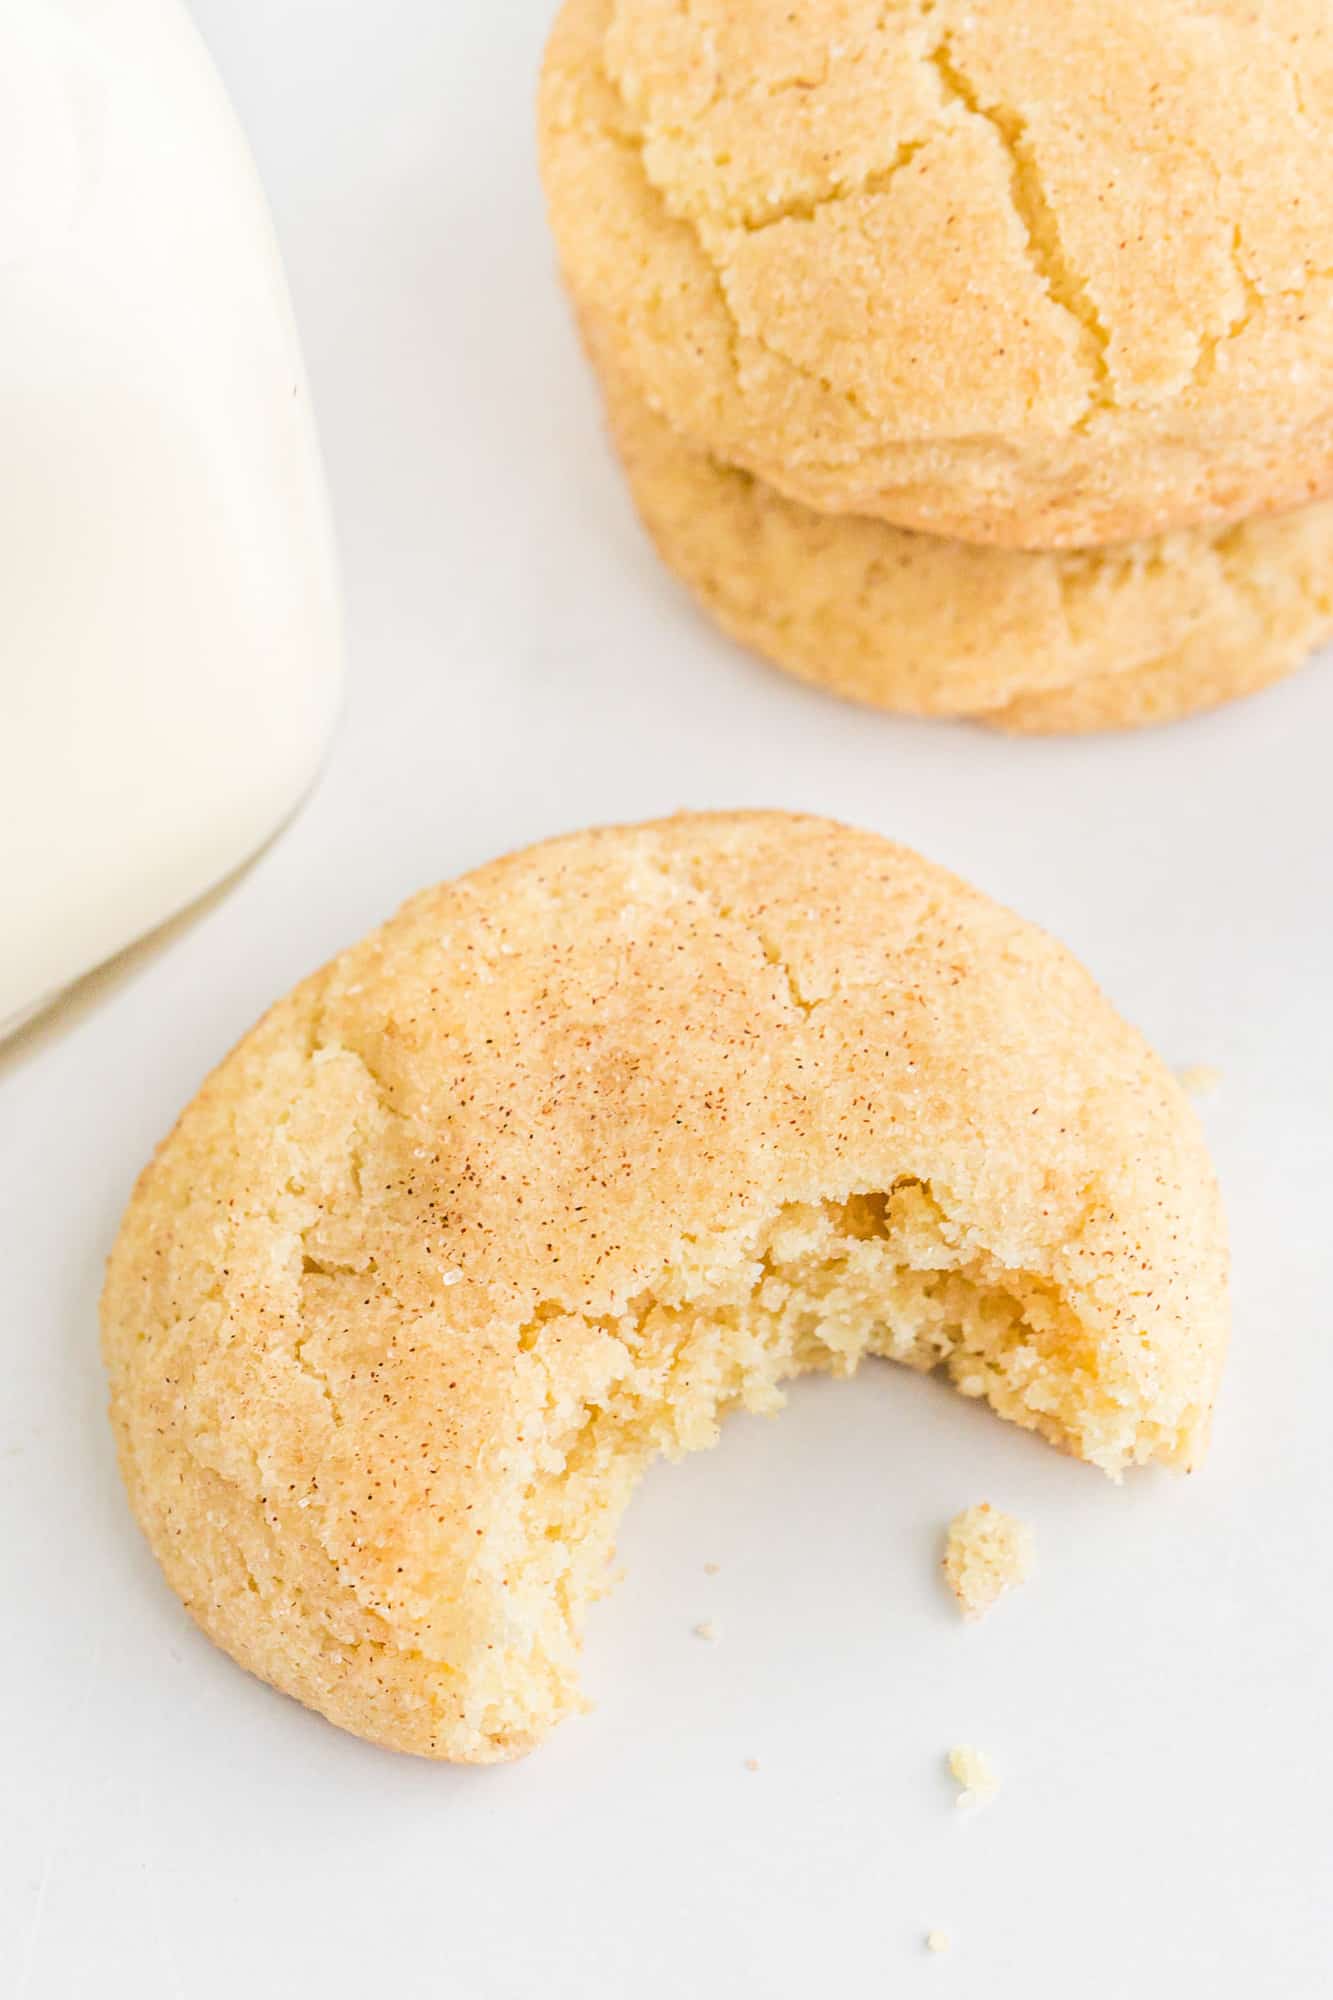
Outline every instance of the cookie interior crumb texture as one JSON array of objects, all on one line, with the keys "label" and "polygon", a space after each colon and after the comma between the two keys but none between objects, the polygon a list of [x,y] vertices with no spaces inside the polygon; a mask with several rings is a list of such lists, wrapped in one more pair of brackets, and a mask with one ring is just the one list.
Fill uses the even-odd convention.
[{"label": "cookie interior crumb texture", "polygon": [[961,1788],[955,1803],[962,1808],[987,1805],[999,1791],[999,1778],[985,1753],[971,1746],[957,1745],[950,1750],[947,1761],[950,1774]]},{"label": "cookie interior crumb texture", "polygon": [[869,1355],[928,1371],[1113,1476],[1148,1460],[1185,1468],[1202,1456],[1227,1333],[1226,1250],[1218,1195],[1196,1118],[1169,1072],[1052,940],[901,847],[818,819],[740,813],[561,838],[425,893],[277,1005],[207,1082],[140,1180],[109,1264],[102,1319],[121,1463],[135,1509],[171,1582],[204,1629],[246,1666],[360,1735],[424,1755],[482,1762],[521,1754],[578,1707],[578,1652],[588,1604],[609,1586],[617,1522],[647,1464],[713,1443],[727,1411],[779,1409],[785,1380],[813,1368],[847,1376]]},{"label": "cookie interior crumb texture", "polygon": [[985,1502],[959,1513],[949,1526],[943,1565],[947,1581],[967,1618],[984,1616],[1006,1591],[1026,1580],[1034,1563],[1034,1538],[1028,1525]]}]

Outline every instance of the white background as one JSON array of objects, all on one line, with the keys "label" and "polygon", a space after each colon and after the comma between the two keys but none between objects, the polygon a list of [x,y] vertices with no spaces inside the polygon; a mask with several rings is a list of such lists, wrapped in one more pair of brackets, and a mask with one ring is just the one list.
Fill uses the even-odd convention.
[{"label": "white background", "polygon": [[[0,1990],[31,2000],[349,2000],[370,1993],[491,2000],[914,1994],[1097,2000],[1188,1993],[1301,2000],[1333,1991],[1333,1326],[1333,943],[1331,929],[1333,674],[1326,663],[1221,716],[1134,738],[1022,744],[963,727],[900,724],[836,705],[740,655],[705,628],[654,564],[629,515],[555,283],[534,174],[531,101],[548,0],[198,0],[196,11],[251,135],[274,205],[305,338],[342,538],[352,641],[351,703],[317,796],[241,882],[0,1054],[0,1224],[4,1309]],[[1144,1475],[1118,1490],[937,1386],[873,1365],[852,1385],[805,1385],[777,1424],[738,1419],[718,1452],[650,1477],[621,1539],[627,1582],[591,1619],[586,1676],[598,1706],[521,1766],[477,1773],[377,1753],[246,1678],[190,1628],[132,1527],[112,1464],[94,1322],[100,1268],[136,1170],[205,1071],[274,996],[419,886],[560,828],[675,809],[755,804],[827,811],[912,842],[1064,937],[1173,1062],[1217,1064],[1225,1082],[1203,1111],[1228,1192],[1237,1259],[1235,1349],[1210,1463],[1191,1483]],[[942,1523],[985,1496],[1036,1524],[1041,1574],[979,1628],[964,1628],[935,1575]],[[986,1748],[1006,1778],[999,1801],[966,1823],[941,1764],[955,1741]],[[932,1926],[952,1935],[947,1959],[923,1952]]]}]

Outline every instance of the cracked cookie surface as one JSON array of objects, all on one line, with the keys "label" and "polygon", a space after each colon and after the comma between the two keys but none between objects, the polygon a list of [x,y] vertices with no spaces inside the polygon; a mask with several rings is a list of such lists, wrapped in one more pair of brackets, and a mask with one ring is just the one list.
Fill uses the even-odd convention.
[{"label": "cracked cookie surface", "polygon": [[483,1761],[519,1754],[578,1706],[577,1659],[585,1607],[606,1585],[617,1517],[647,1462],[710,1443],[729,1408],[775,1409],[784,1379],[813,1367],[847,1374],[868,1354],[943,1372],[962,1392],[1114,1474],[1139,1461],[1191,1464],[1202,1452],[1226,1337],[1226,1256],[1218,1197],[1196,1120],[1177,1083],[1054,942],[904,849],[825,821],[760,814],[693,817],[558,839],[425,893],[277,1005],[208,1080],[139,1181],[109,1263],[102,1322],[120,1460],[134,1508],[172,1585],[203,1628],[245,1666],[350,1730],[420,1755]]},{"label": "cracked cookie surface", "polygon": [[610,427],[641,516],[665,562],[734,639],[805,679],[851,699],[913,715],[973,715],[1011,730],[1039,733],[1121,728],[1174,719],[1258,690],[1293,670],[1333,631],[1333,502],[1220,530],[1195,530],[1102,551],[1033,552],[977,546],[914,533],[879,520],[819,514],[685,443],[623,381],[593,329],[583,329],[606,395]]},{"label": "cracked cookie surface", "polygon": [[1083,0],[820,0],[798,9],[770,0],[568,0],[549,45],[540,99],[543,172],[562,264],[578,309],[606,320],[636,389],[686,437],[818,510],[873,516],[959,538],[1041,547],[1097,545],[1304,503],[1333,483],[1333,24],[1321,0],[1158,0],[1144,9],[1093,8]]}]

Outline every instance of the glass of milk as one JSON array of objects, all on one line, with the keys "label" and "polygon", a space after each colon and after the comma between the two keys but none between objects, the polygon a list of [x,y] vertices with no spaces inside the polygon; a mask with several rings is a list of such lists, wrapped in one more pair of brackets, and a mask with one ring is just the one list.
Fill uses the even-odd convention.
[{"label": "glass of milk", "polygon": [[58,990],[204,893],[266,840],[314,780],[337,713],[341,658],[338,596],[326,494],[297,339],[269,217],[245,145],[208,57],[178,0],[13,0],[0,11],[0,1034]]}]

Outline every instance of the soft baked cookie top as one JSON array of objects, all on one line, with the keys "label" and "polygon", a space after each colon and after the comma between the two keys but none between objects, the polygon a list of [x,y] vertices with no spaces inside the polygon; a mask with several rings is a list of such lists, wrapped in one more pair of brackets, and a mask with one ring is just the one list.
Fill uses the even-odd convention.
[{"label": "soft baked cookie top", "polygon": [[1333,475],[1333,23],[1323,0],[1164,0],[1129,8],[1076,0],[702,0],[569,0],[548,50],[542,117],[546,179],[564,266],[579,304],[612,316],[641,389],[684,433],[819,507],[866,512],[987,540],[1105,541],[1310,497]]}]

